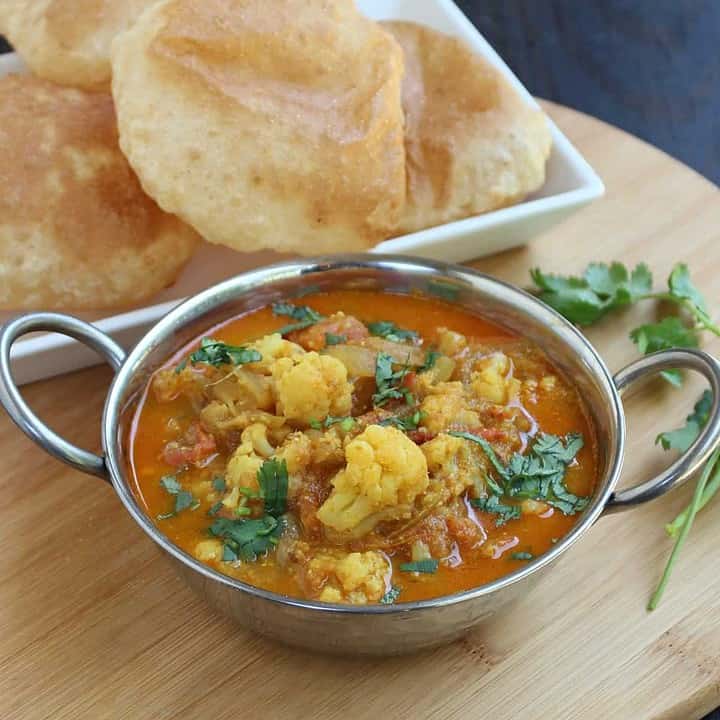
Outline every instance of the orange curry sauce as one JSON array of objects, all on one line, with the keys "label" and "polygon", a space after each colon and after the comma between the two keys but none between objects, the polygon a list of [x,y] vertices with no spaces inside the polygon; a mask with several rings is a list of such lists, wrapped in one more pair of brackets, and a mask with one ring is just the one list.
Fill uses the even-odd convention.
[{"label": "orange curry sauce", "polygon": [[[208,537],[210,502],[202,498],[199,507],[185,510],[168,519],[155,519],[172,507],[171,499],[159,481],[163,476],[174,475],[185,484],[213,477],[224,468],[233,448],[218,446],[219,454],[208,468],[190,466],[179,470],[163,461],[163,450],[166,444],[177,437],[178,428],[197,418],[190,401],[182,395],[171,401],[160,403],[150,387],[132,411],[134,416],[127,442],[132,485],[140,504],[165,535],[191,555],[199,541]],[[516,553],[529,553],[536,557],[545,552],[574,525],[580,515],[567,516],[552,508],[542,515],[526,514],[500,527],[496,526],[494,515],[474,510],[466,500],[469,515],[480,528],[483,539],[475,548],[460,550],[455,546],[451,557],[442,560],[436,574],[400,573],[399,564],[410,558],[392,557],[393,572],[387,581],[403,588],[398,602],[426,599],[473,588],[505,575],[525,565],[527,561],[513,558]],[[387,321],[419,333],[425,348],[431,347],[439,327],[448,328],[480,343],[509,343],[522,340],[476,316],[438,300],[358,291],[336,291],[325,294],[308,295],[293,302],[306,305],[328,316],[340,310],[364,322]],[[591,496],[597,477],[597,442],[588,415],[576,391],[549,362],[540,349],[530,346],[529,352],[535,361],[557,378],[558,391],[540,393],[530,402],[523,402],[524,412],[537,431],[561,436],[570,433],[581,433],[585,445],[568,469],[565,479],[568,490],[580,496]],[[294,574],[277,565],[272,552],[254,562],[209,564],[231,576],[272,591],[298,597],[308,597]],[[221,326],[209,329],[204,335],[235,345],[245,344],[274,331],[293,320],[275,316],[269,307],[231,320]],[[197,343],[182,350],[166,367],[172,367],[197,347]],[[357,541],[348,548],[359,549]]]}]

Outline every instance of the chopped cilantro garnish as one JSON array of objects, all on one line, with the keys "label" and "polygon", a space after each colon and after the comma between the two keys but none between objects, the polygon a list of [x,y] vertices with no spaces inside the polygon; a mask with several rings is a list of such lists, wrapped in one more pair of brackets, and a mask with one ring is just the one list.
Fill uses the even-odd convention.
[{"label": "chopped cilantro garnish", "polygon": [[226,483],[225,479],[221,476],[215,476],[212,481],[212,485],[214,490],[219,493],[224,493],[226,490]]},{"label": "chopped cilantro garnish", "polygon": [[565,474],[567,468],[583,445],[583,438],[577,434],[570,434],[562,438],[548,434],[539,434],[525,455],[514,453],[506,467],[503,465],[488,442],[483,438],[466,432],[450,432],[451,435],[469,440],[481,446],[498,477],[496,482],[489,481],[489,488],[498,495],[514,498],[530,498],[544,502],[556,508],[566,515],[573,515],[583,510],[589,502],[588,498],[576,496],[568,490],[565,484]]},{"label": "chopped cilantro garnish", "polygon": [[424,412],[418,410],[411,415],[405,416],[395,416],[383,419],[378,423],[382,426],[394,426],[406,432],[410,431],[417,430],[420,423],[425,416]]},{"label": "chopped cilantro garnish", "polygon": [[223,506],[223,502],[221,501],[217,501],[219,502],[214,503],[208,511],[207,514],[212,517],[216,516]]},{"label": "chopped cilantro garnish", "polygon": [[287,510],[288,476],[286,460],[271,459],[266,460],[257,472],[257,479],[260,487],[266,514],[277,518]]},{"label": "chopped cilantro garnish", "polygon": [[348,338],[344,335],[338,335],[330,333],[325,333],[325,338],[326,346],[332,346],[347,343]]},{"label": "chopped cilantro garnish", "polygon": [[199,363],[204,363],[215,366],[218,366],[227,364],[238,365],[255,362],[262,360],[262,356],[257,350],[240,346],[234,346],[209,338],[202,338],[199,349],[190,355],[190,362],[194,364]]},{"label": "chopped cilantro garnish", "polygon": [[495,526],[501,527],[511,520],[517,519],[521,516],[520,506],[503,503],[497,495],[489,495],[489,496],[478,498],[474,498],[470,501],[472,506],[483,512],[489,513],[497,516],[495,520]]},{"label": "chopped cilantro garnish", "polygon": [[390,588],[383,596],[380,600],[380,604],[394,604],[398,598],[402,590],[400,586],[396,585],[392,585]]},{"label": "chopped cilantro garnish", "polygon": [[187,364],[187,358],[185,358],[175,367],[174,372],[175,374],[179,374],[186,368]]},{"label": "chopped cilantro garnish", "polygon": [[331,416],[327,416],[323,421],[311,421],[309,426],[314,429],[319,430],[328,429],[335,425],[339,425],[344,432],[348,432],[352,430],[355,424],[355,418],[348,416],[335,417]]},{"label": "chopped cilantro garnish", "polygon": [[423,365],[418,368],[418,372],[423,372],[427,371],[431,369],[435,366],[437,359],[441,356],[440,352],[432,350],[427,351]]},{"label": "chopped cilantro garnish", "polygon": [[534,557],[533,553],[521,551],[519,552],[513,552],[510,557],[514,560],[523,561],[531,561]]},{"label": "chopped cilantro garnish", "polygon": [[247,561],[254,561],[259,556],[269,551],[277,542],[282,532],[283,526],[277,519],[268,514],[261,518],[248,520],[242,519],[232,520],[224,518],[217,518],[208,529],[211,535],[223,539],[224,543],[223,560],[228,561],[239,559]]},{"label": "chopped cilantro garnish", "polygon": [[432,574],[438,571],[439,564],[439,560],[430,558],[412,562],[400,563],[400,571],[405,572],[414,572],[428,574]]},{"label": "chopped cilantro garnish", "polygon": [[393,342],[416,341],[419,337],[418,333],[414,331],[401,328],[389,321],[368,322],[367,326],[369,331],[372,335],[382,337]]},{"label": "chopped cilantro garnish", "polygon": [[195,499],[191,492],[182,489],[182,487],[175,476],[164,476],[160,481],[160,483],[167,493],[174,497],[174,504],[173,509],[169,512],[157,515],[157,520],[166,520],[189,508],[193,510],[200,506],[199,500]]},{"label": "chopped cilantro garnish", "polygon": [[283,335],[310,327],[324,318],[321,314],[309,307],[305,306],[298,306],[288,303],[276,303],[272,305],[272,312],[277,316],[286,316],[296,321],[281,328],[275,331]]},{"label": "chopped cilantro garnish", "polygon": [[375,378],[377,390],[373,397],[373,402],[375,406],[381,406],[392,399],[404,399],[408,404],[412,404],[414,400],[408,388],[401,386],[404,380],[409,371],[409,364],[406,363],[400,370],[393,371],[393,360],[391,356],[381,352],[377,354]]}]

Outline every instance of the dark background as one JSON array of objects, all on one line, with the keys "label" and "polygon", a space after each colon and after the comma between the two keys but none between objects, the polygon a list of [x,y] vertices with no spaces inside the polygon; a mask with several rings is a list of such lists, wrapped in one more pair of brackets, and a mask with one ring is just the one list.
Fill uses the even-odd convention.
[{"label": "dark background", "polygon": [[[680,159],[716,183],[720,183],[720,0],[455,0],[533,94],[582,110],[639,136]],[[719,710],[705,720],[720,720]],[[0,37],[0,52],[8,49]]]}]

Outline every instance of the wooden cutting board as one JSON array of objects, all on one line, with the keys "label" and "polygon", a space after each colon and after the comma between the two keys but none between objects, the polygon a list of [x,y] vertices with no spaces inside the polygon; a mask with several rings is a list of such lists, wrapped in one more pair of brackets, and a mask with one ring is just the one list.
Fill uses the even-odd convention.
[{"label": "wooden cutting board", "polygon": [[[649,615],[644,607],[671,547],[662,527],[689,500],[689,486],[637,510],[601,519],[588,535],[529,596],[483,635],[474,634],[449,647],[409,658],[363,661],[312,656],[266,642],[215,616],[187,590],[103,483],[70,470],[43,454],[3,416],[0,420],[0,710],[2,720],[131,718],[135,720],[252,718],[374,720],[389,718],[595,719],[696,718],[720,704],[720,499],[700,515],[661,608]],[[476,267],[524,285],[531,265],[566,272],[580,270],[589,260],[647,261],[661,283],[676,260],[688,262],[698,283],[720,315],[720,194],[717,188],[671,158],[620,131],[568,109],[547,105],[548,111],[601,174],[608,187],[607,197],[525,248],[478,262]],[[33,406],[52,426],[83,446],[98,447],[98,422],[111,371],[99,367],[25,388]],[[678,391],[654,383],[628,401],[630,435],[625,478],[630,484],[649,476],[668,460],[652,443],[658,431],[679,425],[702,387],[695,381]],[[626,331],[654,311],[647,307],[610,318],[590,335],[613,370],[636,356]],[[720,342],[706,346],[720,353]]]}]

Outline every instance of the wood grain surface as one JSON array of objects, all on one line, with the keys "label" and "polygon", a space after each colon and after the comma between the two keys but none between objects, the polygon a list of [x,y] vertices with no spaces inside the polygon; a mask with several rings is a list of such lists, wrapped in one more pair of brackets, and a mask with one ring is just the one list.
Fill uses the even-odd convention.
[{"label": "wood grain surface", "polygon": [[[175,719],[255,717],[316,720],[512,718],[544,719],[693,720],[720,704],[720,582],[717,555],[718,502],[699,517],[665,599],[658,611],[648,615],[644,606],[671,548],[662,527],[689,499],[690,487],[628,513],[604,518],[529,596],[485,633],[476,632],[450,646],[415,657],[369,661],[328,659],[273,645],[215,616],[191,594],[128,516],[107,485],[61,466],[33,445],[4,416],[0,418],[0,713],[2,720]],[[527,247],[478,262],[476,267],[524,285],[531,265],[562,271],[580,270],[589,260],[647,261],[662,281],[675,260],[687,260],[707,298],[720,299],[720,193],[712,184],[650,146],[592,118],[549,104],[549,112],[601,174],[607,184],[608,196]],[[29,386],[24,391],[33,406],[56,429],[83,446],[97,448],[99,416],[111,372],[97,368]],[[678,426],[703,386],[692,380],[680,392],[654,383],[628,401],[630,432],[625,480],[635,484],[668,461],[652,444],[657,431]],[[644,307],[609,319],[590,335],[613,370],[636,356],[626,330],[654,311]],[[707,347],[720,352],[718,341]]]}]

